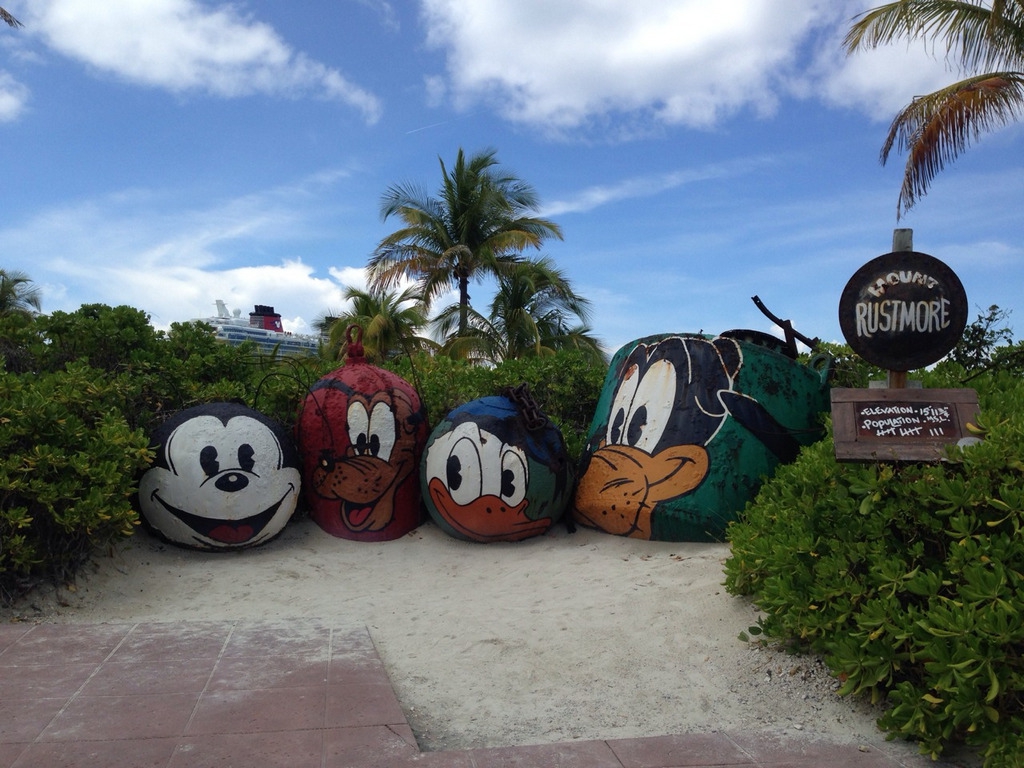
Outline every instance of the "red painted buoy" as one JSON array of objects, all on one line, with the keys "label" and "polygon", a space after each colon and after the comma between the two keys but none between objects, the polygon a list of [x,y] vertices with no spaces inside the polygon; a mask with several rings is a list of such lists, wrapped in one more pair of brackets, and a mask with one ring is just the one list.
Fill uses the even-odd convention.
[{"label": "red painted buoy", "polygon": [[425,410],[415,389],[401,377],[366,362],[361,342],[362,330],[354,325],[347,331],[348,353],[345,364],[316,382],[305,400],[296,425],[296,437],[303,463],[303,488],[312,519],[325,531],[340,538],[362,541],[386,541],[401,537],[423,522],[418,469],[429,431]]}]

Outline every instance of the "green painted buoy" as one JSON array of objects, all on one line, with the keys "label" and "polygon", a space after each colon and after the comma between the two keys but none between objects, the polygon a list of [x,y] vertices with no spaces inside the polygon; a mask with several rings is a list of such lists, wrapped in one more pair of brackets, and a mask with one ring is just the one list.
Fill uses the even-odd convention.
[{"label": "green painted buoy", "polygon": [[821,355],[804,364],[790,358],[773,338],[756,332],[737,331],[715,336],[696,334],[665,334],[641,338],[622,347],[613,358],[583,452],[572,512],[575,522],[613,534],[666,541],[708,541],[724,539],[725,530],[779,464],[794,460],[800,448],[824,436],[821,414],[829,408],[828,377],[831,359]]}]

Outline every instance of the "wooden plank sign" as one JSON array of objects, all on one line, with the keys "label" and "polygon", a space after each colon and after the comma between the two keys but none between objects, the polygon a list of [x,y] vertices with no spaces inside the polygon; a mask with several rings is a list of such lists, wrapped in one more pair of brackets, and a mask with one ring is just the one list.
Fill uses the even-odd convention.
[{"label": "wooden plank sign", "polygon": [[831,398],[836,458],[841,461],[937,461],[943,458],[946,446],[955,444],[964,437],[972,437],[965,424],[977,417],[979,410],[977,392],[972,389],[866,389],[836,388],[831,391]]}]

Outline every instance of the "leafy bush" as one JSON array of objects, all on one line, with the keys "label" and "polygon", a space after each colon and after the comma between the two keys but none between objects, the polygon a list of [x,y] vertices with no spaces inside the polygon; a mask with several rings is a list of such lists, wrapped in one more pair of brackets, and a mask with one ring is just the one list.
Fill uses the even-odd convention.
[{"label": "leafy bush", "polygon": [[0,317],[0,469],[0,601],[5,601],[43,577],[66,582],[90,551],[131,533],[138,520],[129,500],[139,474],[151,459],[148,435],[163,419],[187,407],[211,401],[241,401],[288,425],[310,384],[336,364],[262,356],[215,341],[210,328],[201,323],[173,324],[168,334],[153,329],[146,314],[128,307],[85,306],[73,313],[54,312],[50,317]]},{"label": "leafy bush", "polygon": [[822,342],[815,348],[814,352],[828,354],[832,359],[832,366],[830,378],[830,384],[835,387],[866,388],[871,380],[885,380],[886,372],[876,366],[866,362],[847,345],[828,342]]},{"label": "leafy bush", "polygon": [[820,653],[843,682],[841,693],[869,695],[888,706],[878,725],[892,734],[920,740],[922,751],[937,755],[953,742],[982,746],[988,768],[1019,766],[1024,749],[1024,383],[1006,373],[977,381],[985,442],[965,449],[951,449],[951,461],[934,464],[837,464],[831,438],[804,449],[797,461],[779,469],[729,531],[732,553],[726,564],[726,589],[733,594],[751,595],[764,614],[756,629],[796,649]]},{"label": "leafy bush", "polygon": [[549,356],[508,360],[494,367],[477,366],[443,357],[432,357],[425,354],[391,361],[386,366],[415,386],[427,408],[429,424],[436,425],[453,409],[471,400],[502,393],[505,388],[527,384],[534,399],[545,414],[562,432],[571,459],[575,461],[582,451],[607,371],[607,365],[595,361],[586,353],[574,350],[563,350]]},{"label": "leafy bush", "polygon": [[7,315],[0,315],[0,371],[7,371],[18,373],[35,370],[36,364],[32,349],[41,343],[36,322],[32,316],[21,313],[15,313]]},{"label": "leafy bush", "polygon": [[123,376],[106,380],[101,373],[81,363],[70,363],[65,371],[32,375],[0,374],[0,598],[8,599],[42,576],[65,581],[92,549],[130,533],[138,518],[130,502],[137,472],[152,460],[145,434],[129,428],[118,409],[131,385]]},{"label": "leafy bush", "polygon": [[45,360],[49,370],[58,370],[70,361],[84,361],[94,368],[110,372],[126,369],[134,364],[154,362],[157,354],[156,345],[160,334],[149,322],[149,317],[144,312],[127,306],[111,307],[100,304],[89,304],[72,313],[57,311],[48,316],[41,316],[36,320],[47,342]]},{"label": "leafy bush", "polygon": [[1012,329],[1004,325],[1010,314],[1009,310],[1000,309],[997,305],[991,305],[985,314],[979,314],[974,322],[966,326],[963,335],[949,355],[949,359],[969,371],[981,369],[991,362],[997,350],[1012,343]]},{"label": "leafy bush", "polygon": [[[122,401],[116,405],[130,426],[151,431],[160,421],[185,408],[212,401],[240,401],[288,425],[310,384],[336,364],[310,358],[298,359],[258,354],[253,346],[232,347],[216,340],[209,325],[201,322],[173,323],[167,333],[153,329],[145,312],[125,306],[113,307],[93,303],[71,313],[59,312],[35,320],[36,343],[31,345],[31,364],[24,363],[26,342],[34,337],[22,332],[21,369],[58,372],[74,361],[94,368],[98,376],[125,375]],[[0,318],[0,335],[8,330]]]}]

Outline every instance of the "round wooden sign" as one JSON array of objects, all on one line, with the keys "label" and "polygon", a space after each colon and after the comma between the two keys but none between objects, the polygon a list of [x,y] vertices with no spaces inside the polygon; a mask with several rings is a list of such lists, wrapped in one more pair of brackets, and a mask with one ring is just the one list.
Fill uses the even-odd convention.
[{"label": "round wooden sign", "polygon": [[913,251],[899,251],[879,256],[862,266],[850,279],[843,291],[839,306],[839,318],[841,329],[851,349],[869,363],[889,370],[908,371],[929,365],[939,360],[955,347],[965,330],[968,310],[966,294],[958,277],[946,264],[930,255]]}]

